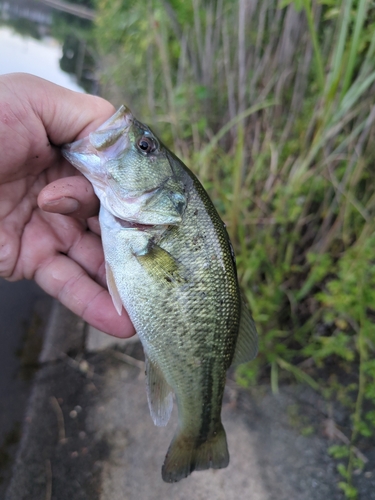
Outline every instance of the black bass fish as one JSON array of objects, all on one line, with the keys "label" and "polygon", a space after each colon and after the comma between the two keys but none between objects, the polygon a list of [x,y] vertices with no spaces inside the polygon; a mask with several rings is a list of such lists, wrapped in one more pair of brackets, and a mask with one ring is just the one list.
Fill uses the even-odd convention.
[{"label": "black bass fish", "polygon": [[162,468],[162,479],[167,482],[176,482],[197,470],[226,467],[229,462],[226,434],[221,421],[221,408],[227,369],[232,365],[252,360],[257,352],[257,332],[249,311],[241,298],[232,247],[225,227],[207,194],[195,176],[175,155],[166,148],[147,126],[136,120],[128,108],[122,106],[116,114],[88,137],[63,147],[63,154],[92,184],[101,204],[99,218],[105,257],[108,288],[119,315],[124,305],[143,344],[145,354],[148,403],[154,423],[159,426],[166,426],[173,408],[173,392],[176,396],[179,418],[178,429],[171,443]]}]

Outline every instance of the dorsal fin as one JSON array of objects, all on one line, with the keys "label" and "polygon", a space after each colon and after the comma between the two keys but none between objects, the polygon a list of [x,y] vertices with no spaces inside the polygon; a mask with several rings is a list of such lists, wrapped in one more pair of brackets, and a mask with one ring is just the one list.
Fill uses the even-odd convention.
[{"label": "dorsal fin", "polygon": [[247,305],[242,298],[241,307],[241,314],[239,331],[234,356],[232,362],[233,365],[238,365],[250,361],[256,357],[258,350],[258,337],[256,327]]}]

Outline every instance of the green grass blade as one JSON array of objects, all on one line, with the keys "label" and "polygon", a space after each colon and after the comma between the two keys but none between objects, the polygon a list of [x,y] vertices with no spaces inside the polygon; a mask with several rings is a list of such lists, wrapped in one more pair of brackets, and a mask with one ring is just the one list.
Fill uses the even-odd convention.
[{"label": "green grass blade", "polygon": [[339,34],[336,48],[334,54],[332,62],[332,72],[329,78],[328,82],[327,97],[330,102],[333,99],[336,93],[337,87],[339,83],[342,70],[343,60],[343,56],[345,48],[346,41],[348,29],[350,21],[350,15],[352,3],[352,0],[346,0],[342,5],[342,21],[339,27]]},{"label": "green grass blade", "polygon": [[355,26],[350,49],[348,60],[346,67],[341,93],[341,97],[344,96],[350,85],[355,65],[356,64],[362,29],[367,10],[368,4],[368,0],[360,0],[356,15]]},{"label": "green grass blade", "polygon": [[315,24],[312,9],[312,4],[309,0],[305,0],[305,11],[308,23],[310,34],[312,41],[315,60],[315,66],[317,74],[317,79],[320,87],[323,91],[325,84],[324,66],[322,59],[321,49],[319,44],[317,31],[315,27]]},{"label": "green grass blade", "polygon": [[[221,128],[212,138],[205,148],[200,151],[198,157],[198,161],[202,162],[206,165],[205,159],[218,143],[233,127],[241,122],[246,118],[251,115],[259,111],[275,105],[277,101],[273,100],[268,100],[254,105],[248,108],[241,113],[236,116]],[[201,174],[203,178],[207,172],[202,168]]]},{"label": "green grass blade", "polygon": [[277,358],[277,362],[280,367],[281,368],[286,370],[293,374],[298,381],[307,383],[309,385],[315,390],[317,391],[321,390],[319,385],[314,379],[304,372],[299,368],[287,362],[281,358]]}]

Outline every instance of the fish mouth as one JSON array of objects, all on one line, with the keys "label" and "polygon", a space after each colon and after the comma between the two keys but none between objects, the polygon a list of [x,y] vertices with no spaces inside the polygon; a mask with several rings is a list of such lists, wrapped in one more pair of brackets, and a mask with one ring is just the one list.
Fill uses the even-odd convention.
[{"label": "fish mouth", "polygon": [[91,182],[95,185],[102,188],[106,185],[107,174],[105,165],[107,161],[115,157],[129,145],[129,130],[134,119],[132,113],[126,106],[122,105],[115,114],[104,123],[95,131],[89,134],[89,136],[69,144],[64,145],[61,150],[64,157],[71,163]]},{"label": "fish mouth", "polygon": [[104,181],[105,177],[101,164],[101,160],[96,151],[91,145],[89,141],[86,138],[70,144],[64,145],[61,150],[63,156],[86,177],[94,184],[104,187],[105,183]]},{"label": "fish mouth", "polygon": [[163,229],[168,227],[168,225],[164,225],[162,226],[154,224],[142,224],[122,219],[116,216],[114,216],[115,221],[123,228],[126,229],[132,229],[140,231],[145,231],[145,232],[156,229],[160,230],[162,227]]}]

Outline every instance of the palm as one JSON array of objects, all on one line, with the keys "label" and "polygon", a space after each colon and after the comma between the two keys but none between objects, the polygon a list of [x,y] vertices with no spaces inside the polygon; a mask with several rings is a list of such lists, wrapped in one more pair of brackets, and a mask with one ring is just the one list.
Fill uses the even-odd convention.
[{"label": "palm", "polygon": [[[0,224],[3,229],[2,233],[6,240],[5,244],[7,248],[6,255],[6,261],[3,256],[3,264],[2,275],[11,280],[16,280],[24,278],[31,279],[37,278],[38,270],[43,267],[51,260],[62,254],[68,254],[75,242],[86,234],[87,225],[85,221],[54,213],[45,212],[38,207],[37,199],[41,190],[48,185],[57,169],[52,168],[37,175],[31,175],[0,186],[0,195],[3,209],[0,214]],[[70,168],[66,167],[67,175]],[[60,174],[62,169],[58,169]]]}]

